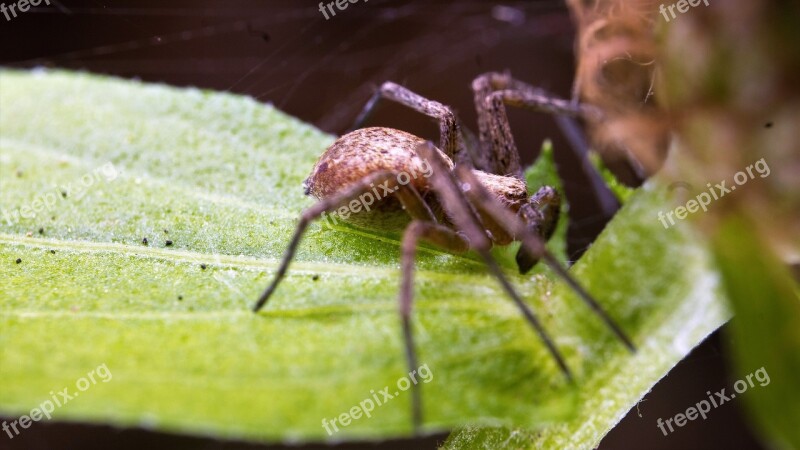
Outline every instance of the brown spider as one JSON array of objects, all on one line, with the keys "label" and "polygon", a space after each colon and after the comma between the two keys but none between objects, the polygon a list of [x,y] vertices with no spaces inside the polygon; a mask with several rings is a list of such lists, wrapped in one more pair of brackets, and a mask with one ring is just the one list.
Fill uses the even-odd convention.
[{"label": "brown spider", "polygon": [[[306,192],[320,201],[304,211],[274,279],[254,306],[254,312],[263,307],[285,274],[301,238],[310,222],[349,205],[381,186],[385,193],[370,209],[352,214],[347,219],[357,225],[375,229],[404,231],[401,245],[402,271],[399,304],[408,367],[413,370],[417,365],[410,320],[413,292],[413,274],[417,243],[421,240],[455,253],[475,250],[545,344],[567,379],[571,381],[570,370],[534,313],[520,298],[490,253],[491,246],[522,242],[516,258],[521,273],[527,273],[541,257],[577,293],[631,351],[636,350],[631,341],[620,328],[543,245],[551,235],[558,219],[560,199],[555,189],[545,186],[529,197],[521,171],[518,153],[506,118],[505,105],[574,116],[598,115],[598,111],[588,106],[549,97],[542,91],[501,73],[487,73],[476,78],[472,84],[479,121],[479,142],[476,150],[465,147],[456,115],[444,105],[424,98],[394,83],[385,82],[368,103],[356,122],[363,122],[381,98],[392,100],[438,120],[440,127],[440,148],[414,135],[391,128],[363,128],[347,133],[334,142],[319,159],[304,184]],[[420,395],[416,384],[412,391],[412,413],[414,428],[418,430],[422,420]],[[399,179],[401,173],[417,173],[423,161],[430,165],[429,177],[417,177],[404,183]]]}]

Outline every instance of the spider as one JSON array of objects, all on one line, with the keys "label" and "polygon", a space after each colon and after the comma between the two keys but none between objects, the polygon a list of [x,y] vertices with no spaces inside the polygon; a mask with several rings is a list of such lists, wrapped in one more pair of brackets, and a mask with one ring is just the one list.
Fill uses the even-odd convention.
[{"label": "spider", "polygon": [[[369,101],[356,121],[356,129],[340,137],[322,154],[304,183],[305,193],[320,200],[303,212],[276,274],[253,308],[257,312],[265,305],[284,276],[308,224],[326,214],[345,207],[380,186],[387,194],[370,208],[350,215],[348,220],[362,227],[403,232],[401,251],[402,279],[398,298],[406,361],[411,370],[418,366],[410,318],[413,296],[414,261],[419,240],[458,254],[474,249],[542,341],[569,382],[573,379],[570,370],[536,315],[522,300],[490,252],[491,246],[522,242],[515,257],[520,273],[525,274],[541,259],[555,271],[606,324],[628,349],[635,351],[633,343],[591,295],[579,284],[543,245],[552,235],[559,216],[560,197],[554,188],[545,185],[530,197],[523,178],[518,153],[506,118],[505,105],[572,116],[596,116],[601,113],[591,106],[555,98],[504,73],[487,73],[476,78],[472,84],[479,123],[479,140],[473,148],[467,147],[456,115],[443,104],[429,100],[395,83],[385,82]],[[438,146],[406,132],[390,128],[359,128],[381,99],[394,101],[439,121],[440,141]],[[412,392],[412,418],[415,433],[422,423],[422,409],[419,389],[414,385]],[[430,165],[429,177],[417,177],[404,183],[399,178],[400,173],[416,173],[423,162]]]}]

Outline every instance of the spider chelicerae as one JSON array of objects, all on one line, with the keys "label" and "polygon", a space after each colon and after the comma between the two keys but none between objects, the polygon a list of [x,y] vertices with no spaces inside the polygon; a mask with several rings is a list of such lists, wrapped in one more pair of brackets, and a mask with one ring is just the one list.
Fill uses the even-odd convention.
[{"label": "spider chelicerae", "polygon": [[[553,269],[607,325],[626,347],[635,351],[633,343],[590,294],[573,278],[544,245],[553,232],[559,216],[560,196],[553,187],[543,186],[531,197],[523,177],[518,154],[506,115],[505,105],[537,111],[596,119],[603,114],[594,107],[551,97],[545,92],[502,73],[487,73],[476,78],[472,84],[479,125],[479,138],[475,145],[467,146],[456,116],[447,106],[424,98],[393,82],[385,82],[367,104],[356,121],[356,128],[365,121],[380,99],[395,101],[438,121],[440,130],[439,148],[419,137],[391,128],[360,128],[341,136],[322,154],[304,185],[307,194],[313,195],[320,201],[304,211],[275,277],[254,306],[258,312],[266,303],[285,274],[304,232],[312,221],[346,206],[382,184],[392,193],[378,200],[371,209],[350,215],[347,220],[367,228],[403,231],[401,250],[402,279],[399,295],[399,306],[407,363],[410,370],[418,367],[410,320],[413,295],[414,264],[418,241],[424,241],[453,253],[476,252],[539,336],[568,380],[573,379],[568,366],[532,310],[522,300],[489,251],[492,246],[521,242],[516,258],[520,273],[526,273],[541,259]],[[412,417],[415,431],[423,420],[418,386],[412,387]],[[430,165],[430,177],[417,177],[405,183],[398,181],[400,173],[416,173],[423,162]]]}]

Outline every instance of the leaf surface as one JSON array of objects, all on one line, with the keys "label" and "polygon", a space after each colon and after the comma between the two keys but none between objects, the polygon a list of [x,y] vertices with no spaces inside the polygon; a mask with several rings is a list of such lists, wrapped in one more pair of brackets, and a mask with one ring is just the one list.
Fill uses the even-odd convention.
[{"label": "leaf surface", "polygon": [[[395,302],[400,275],[397,236],[345,227],[331,229],[315,224],[310,229],[283,284],[260,315],[248,310],[272,276],[300,212],[313,201],[302,195],[301,183],[332,137],[249,98],[57,71],[0,72],[0,359],[0,415],[24,415],[64,388],[77,393],[79,380],[104,363],[113,378],[92,385],[53,413],[53,420],[86,421],[266,441],[383,438],[410,433],[409,393],[398,390],[397,380],[407,375]],[[554,445],[569,441],[584,447],[600,438],[669,368],[726,319],[705,250],[681,226],[664,231],[654,215],[665,194],[652,184],[637,193],[572,271],[642,347],[632,357],[572,293],[542,268],[523,278],[506,265],[511,280],[539,314],[577,376],[577,390],[569,387],[542,345],[495,282],[472,255],[457,257],[427,247],[419,253],[414,323],[420,360],[433,376],[421,384],[428,431],[470,423],[531,429],[549,425],[540,439]],[[392,399],[329,436],[323,425],[387,387]]]}]

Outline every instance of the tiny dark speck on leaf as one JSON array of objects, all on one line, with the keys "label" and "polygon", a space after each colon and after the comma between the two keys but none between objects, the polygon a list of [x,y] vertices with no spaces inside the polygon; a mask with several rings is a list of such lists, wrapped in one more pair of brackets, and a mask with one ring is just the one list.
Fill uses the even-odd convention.
[{"label": "tiny dark speck on leaf", "polygon": [[67,197],[67,192],[62,190],[61,193],[62,197],[65,198]]},{"label": "tiny dark speck on leaf", "polygon": [[19,178],[21,178],[23,176],[23,172],[20,170],[16,170],[15,175]]},{"label": "tiny dark speck on leaf", "polygon": [[167,246],[171,246],[173,245],[173,241],[171,240],[166,240],[165,245]]},{"label": "tiny dark speck on leaf", "polygon": [[316,274],[312,276],[312,280],[315,281],[317,281],[319,279],[319,275],[316,275]]},{"label": "tiny dark speck on leaf", "polygon": [[142,244],[147,245],[148,245],[148,241],[149,242],[147,238],[146,237],[142,239]]},{"label": "tiny dark speck on leaf", "polygon": [[41,227],[38,229],[38,233],[41,235],[45,234],[44,233],[44,231],[43,227]]},{"label": "tiny dark speck on leaf", "polygon": [[183,300],[183,296],[181,295],[179,295],[178,298],[179,301]]},{"label": "tiny dark speck on leaf", "polygon": [[200,266],[202,270],[205,270],[207,267],[207,265],[205,264],[201,264]]},{"label": "tiny dark speck on leaf", "polygon": [[19,258],[17,258],[15,262],[17,263],[15,264],[19,264],[23,261]]},{"label": "tiny dark speck on leaf", "polygon": [[57,252],[54,250],[50,250],[50,252],[51,254],[55,254]]},{"label": "tiny dark speck on leaf", "polygon": [[165,229],[162,231],[166,234],[168,234],[168,230],[166,229]]}]

